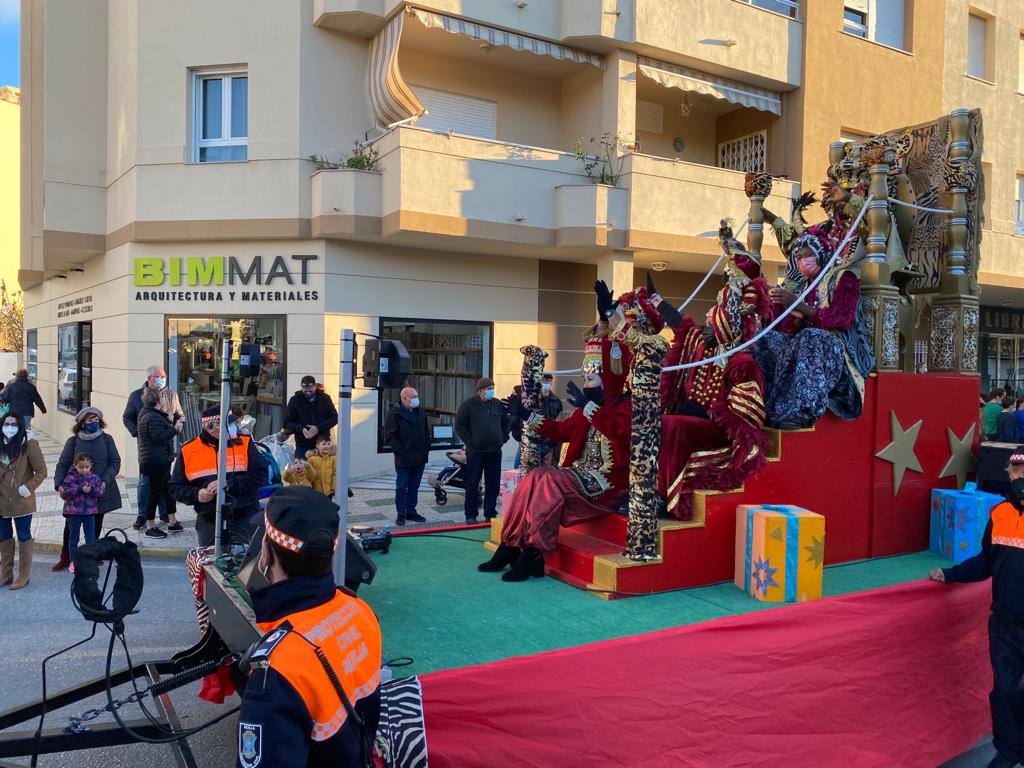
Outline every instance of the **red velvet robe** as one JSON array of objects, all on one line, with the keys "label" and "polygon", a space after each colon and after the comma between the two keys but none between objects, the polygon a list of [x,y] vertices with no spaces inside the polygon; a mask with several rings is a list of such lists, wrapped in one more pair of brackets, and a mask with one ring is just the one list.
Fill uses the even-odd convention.
[{"label": "red velvet robe", "polygon": [[[567,418],[560,421],[544,420],[537,431],[550,441],[566,443],[565,456],[561,467],[539,467],[527,474],[516,488],[508,509],[503,511],[502,541],[514,547],[533,546],[544,552],[555,549],[559,527],[572,525],[615,511],[625,498],[628,488],[630,450],[631,406],[628,398],[619,398],[611,405],[600,408],[593,415],[593,421],[587,419],[582,408],[578,408]],[[606,441],[604,449],[600,451],[601,465],[589,467],[600,477],[600,487],[591,486],[588,493],[573,468],[583,468],[587,458],[587,442],[592,426]]]},{"label": "red velvet robe", "polygon": [[[696,490],[730,490],[740,487],[746,478],[764,466],[769,440],[762,430],[765,416],[763,377],[759,366],[751,355],[744,351],[731,355],[723,368],[714,363],[700,367],[664,373],[662,377],[662,442],[659,460],[659,492],[666,500],[669,514],[680,519],[689,519],[691,512],[691,491]],[[701,328],[688,316],[675,331],[673,342],[665,361],[665,367],[699,360],[716,355],[718,350],[707,351],[701,336]],[[708,418],[681,413],[687,403],[698,406],[707,413]]]}]

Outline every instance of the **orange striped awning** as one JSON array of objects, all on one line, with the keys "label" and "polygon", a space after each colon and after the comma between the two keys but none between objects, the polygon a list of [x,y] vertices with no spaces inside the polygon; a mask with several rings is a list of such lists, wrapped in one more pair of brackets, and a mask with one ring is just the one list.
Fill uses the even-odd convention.
[{"label": "orange striped awning", "polygon": [[391,125],[423,114],[426,110],[416,95],[404,80],[400,71],[398,61],[399,46],[406,14],[398,13],[372,41],[369,50],[368,85],[373,114],[378,125],[385,128]]}]

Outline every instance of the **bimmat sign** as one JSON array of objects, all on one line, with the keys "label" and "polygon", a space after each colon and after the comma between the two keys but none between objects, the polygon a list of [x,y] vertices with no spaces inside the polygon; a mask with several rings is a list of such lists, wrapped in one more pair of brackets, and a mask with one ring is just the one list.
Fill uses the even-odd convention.
[{"label": "bimmat sign", "polygon": [[225,301],[260,302],[314,301],[319,299],[319,291],[310,287],[312,266],[319,260],[317,255],[297,254],[288,256],[263,257],[259,255],[247,258],[225,257],[141,257],[133,259],[133,281],[136,301],[221,302]]}]

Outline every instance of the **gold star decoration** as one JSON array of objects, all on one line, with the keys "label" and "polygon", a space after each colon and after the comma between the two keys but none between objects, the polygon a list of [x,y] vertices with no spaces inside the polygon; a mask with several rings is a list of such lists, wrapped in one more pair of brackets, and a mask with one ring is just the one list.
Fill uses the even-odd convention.
[{"label": "gold star decoration", "polygon": [[806,562],[810,562],[814,564],[816,568],[821,568],[823,563],[824,555],[824,540],[816,537],[812,537],[812,543],[804,548],[808,555]]},{"label": "gold star decoration", "polygon": [[939,479],[955,476],[957,480],[957,488],[962,489],[966,482],[967,474],[977,469],[977,461],[971,450],[975,433],[976,424],[971,424],[963,438],[958,438],[952,428],[947,427],[947,434],[951,455],[939,475]]},{"label": "gold star decoration", "polygon": [[875,454],[876,457],[893,464],[893,496],[898,494],[902,480],[907,469],[922,473],[922,467],[914,451],[914,447],[923,423],[921,419],[908,429],[904,430],[895,413],[891,410],[890,419],[892,442]]}]

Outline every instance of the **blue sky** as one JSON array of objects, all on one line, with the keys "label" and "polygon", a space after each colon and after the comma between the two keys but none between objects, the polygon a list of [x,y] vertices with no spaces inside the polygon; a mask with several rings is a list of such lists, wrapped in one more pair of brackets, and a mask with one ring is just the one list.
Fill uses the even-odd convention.
[{"label": "blue sky", "polygon": [[0,85],[20,85],[19,68],[19,12],[20,0],[0,0]]}]

